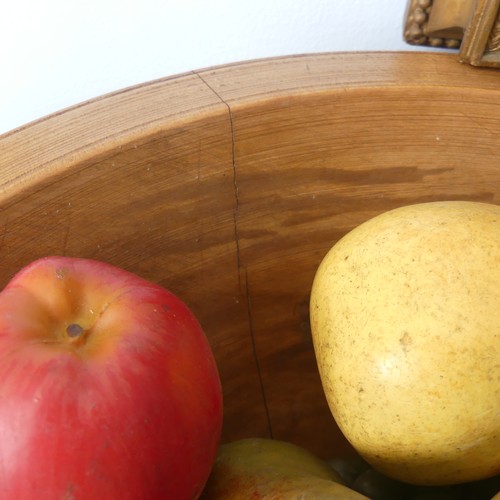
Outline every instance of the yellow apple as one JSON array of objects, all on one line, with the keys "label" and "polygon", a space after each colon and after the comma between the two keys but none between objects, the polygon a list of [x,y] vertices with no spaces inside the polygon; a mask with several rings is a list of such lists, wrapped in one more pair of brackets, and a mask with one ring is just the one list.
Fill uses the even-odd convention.
[{"label": "yellow apple", "polygon": [[331,499],[346,500],[359,500],[368,498],[341,484],[343,480],[327,463],[303,448],[287,442],[272,439],[258,438],[248,438],[225,444],[220,447],[216,461],[202,496],[202,500],[229,500],[270,499],[274,500],[296,498],[315,500]]},{"label": "yellow apple", "polygon": [[449,201],[417,204],[389,211],[362,224],[343,237],[327,254],[317,270],[311,293],[311,323],[314,346],[324,391],[334,418],[347,438],[362,456],[382,473],[413,484],[451,484],[481,479],[499,473],[500,466],[500,206],[478,202]]}]

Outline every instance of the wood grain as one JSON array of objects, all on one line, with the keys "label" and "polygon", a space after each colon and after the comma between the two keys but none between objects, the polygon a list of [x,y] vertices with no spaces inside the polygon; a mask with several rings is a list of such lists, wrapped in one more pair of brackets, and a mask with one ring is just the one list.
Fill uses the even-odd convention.
[{"label": "wood grain", "polygon": [[170,78],[113,94],[65,111],[0,137],[0,219],[1,284],[5,283],[14,271],[37,256],[52,253],[85,256],[115,263],[170,288],[193,308],[206,330],[221,372],[225,401],[224,441],[246,436],[272,436],[304,445],[325,457],[353,453],[329,414],[317,373],[308,324],[308,296],[315,269],[330,246],[354,226],[383,211],[406,204],[439,199],[466,199],[500,203],[500,74],[494,70],[479,70],[457,63],[451,55],[417,53],[354,53],[309,55],[241,63]]},{"label": "wood grain", "polygon": [[[21,129],[0,139],[0,182],[2,186],[0,238],[2,263],[0,281],[4,285],[16,270],[37,257],[54,254],[88,257],[113,263],[163,285],[181,297],[195,312],[210,338],[224,387],[226,424],[223,436],[268,435],[268,422],[249,328],[245,289],[241,288],[233,215],[235,204],[231,130],[227,109],[197,76],[185,76],[120,93],[80,106]],[[240,405],[240,397],[249,405]],[[244,429],[240,423],[249,419]]]}]

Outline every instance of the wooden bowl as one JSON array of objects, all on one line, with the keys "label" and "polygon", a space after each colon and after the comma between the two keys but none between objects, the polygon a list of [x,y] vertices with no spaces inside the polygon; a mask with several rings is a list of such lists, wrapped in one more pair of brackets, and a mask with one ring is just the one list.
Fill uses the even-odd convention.
[{"label": "wooden bowl", "polygon": [[169,288],[191,306],[205,328],[218,363],[225,396],[224,441],[251,436],[272,436],[302,445],[325,457],[348,455],[353,452],[330,416],[317,371],[308,322],[309,291],[316,268],[328,249],[350,229],[376,214],[402,205],[433,200],[456,199],[500,203],[500,72],[457,64],[454,56],[434,53],[337,53],[262,60],[199,71],[150,83],[108,95],[61,112],[0,137],[0,241],[1,256],[0,283],[2,287],[19,268],[35,258],[53,253],[106,260]]}]

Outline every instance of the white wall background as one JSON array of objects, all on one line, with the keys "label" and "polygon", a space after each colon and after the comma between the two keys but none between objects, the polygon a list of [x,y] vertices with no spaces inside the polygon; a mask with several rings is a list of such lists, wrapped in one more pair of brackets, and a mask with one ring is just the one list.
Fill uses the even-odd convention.
[{"label": "white wall background", "polygon": [[0,134],[43,116],[102,94],[151,80],[209,66],[270,56],[331,51],[361,51],[420,50],[403,42],[402,33],[406,0],[65,0],[17,0],[3,3],[0,19]]}]

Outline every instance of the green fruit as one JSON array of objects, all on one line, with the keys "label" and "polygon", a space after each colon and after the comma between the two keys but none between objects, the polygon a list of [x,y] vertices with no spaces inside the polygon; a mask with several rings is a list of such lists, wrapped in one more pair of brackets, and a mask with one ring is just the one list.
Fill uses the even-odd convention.
[{"label": "green fruit", "polygon": [[328,464],[301,447],[285,442],[271,439],[249,438],[222,445],[201,499],[210,500],[239,499],[243,500],[264,498],[269,499],[291,499],[296,498],[316,500],[329,499],[349,500],[364,499],[365,497],[341,484],[342,479]]}]

